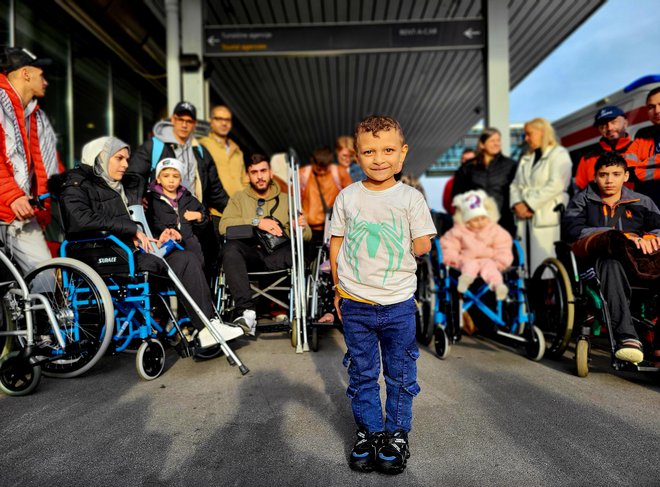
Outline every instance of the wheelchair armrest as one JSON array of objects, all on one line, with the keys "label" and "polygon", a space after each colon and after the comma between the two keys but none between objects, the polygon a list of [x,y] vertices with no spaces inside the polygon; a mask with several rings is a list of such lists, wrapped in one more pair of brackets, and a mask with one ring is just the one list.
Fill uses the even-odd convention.
[{"label": "wheelchair armrest", "polygon": [[111,233],[107,231],[95,231],[93,232],[74,232],[66,234],[65,239],[71,242],[75,241],[94,240],[103,239],[111,235]]}]

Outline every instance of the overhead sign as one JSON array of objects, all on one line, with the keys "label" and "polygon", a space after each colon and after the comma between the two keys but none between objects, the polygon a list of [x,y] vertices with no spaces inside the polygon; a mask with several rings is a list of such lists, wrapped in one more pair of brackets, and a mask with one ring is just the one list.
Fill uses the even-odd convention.
[{"label": "overhead sign", "polygon": [[476,49],[484,47],[484,23],[482,19],[458,20],[424,21],[403,21],[384,23],[359,23],[256,26],[205,26],[205,56],[260,56],[293,55],[319,55],[368,52],[384,52],[461,49]]}]

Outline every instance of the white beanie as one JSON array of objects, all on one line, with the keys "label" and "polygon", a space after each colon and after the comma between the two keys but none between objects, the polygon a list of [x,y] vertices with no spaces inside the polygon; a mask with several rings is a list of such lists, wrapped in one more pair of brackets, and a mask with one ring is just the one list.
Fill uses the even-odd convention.
[{"label": "white beanie", "polygon": [[454,197],[452,204],[461,215],[463,222],[467,222],[472,219],[479,216],[485,216],[491,218],[485,206],[487,195],[483,190],[471,190]]},{"label": "white beanie", "polygon": [[180,175],[183,175],[183,167],[182,163],[178,160],[174,158],[165,158],[160,161],[157,165],[155,171],[155,178],[158,178],[159,174],[163,169],[170,168],[176,169]]}]

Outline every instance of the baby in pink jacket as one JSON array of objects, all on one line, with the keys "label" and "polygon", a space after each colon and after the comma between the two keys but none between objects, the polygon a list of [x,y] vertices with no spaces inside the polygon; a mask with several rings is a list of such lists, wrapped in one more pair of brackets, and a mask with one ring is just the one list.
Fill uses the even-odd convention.
[{"label": "baby in pink jacket", "polygon": [[482,189],[457,195],[453,200],[453,206],[457,209],[454,218],[454,225],[440,240],[444,264],[459,269],[461,273],[458,282],[457,292],[464,293],[478,276],[482,278],[496,294],[497,301],[505,299],[508,293],[508,288],[503,282],[502,271],[513,263],[512,238],[508,232],[497,223],[499,216],[496,204]]}]

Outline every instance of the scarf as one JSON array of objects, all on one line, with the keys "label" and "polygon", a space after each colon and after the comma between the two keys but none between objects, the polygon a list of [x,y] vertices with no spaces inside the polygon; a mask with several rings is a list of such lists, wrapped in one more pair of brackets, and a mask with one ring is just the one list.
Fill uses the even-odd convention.
[{"label": "scarf", "polygon": [[94,174],[102,178],[110,188],[117,192],[120,196],[125,205],[128,205],[128,200],[120,180],[116,180],[110,177],[107,172],[109,160],[112,156],[122,149],[126,148],[130,150],[129,146],[118,138],[106,136],[95,139],[86,144],[83,148],[82,152],[81,163],[93,167]]}]

